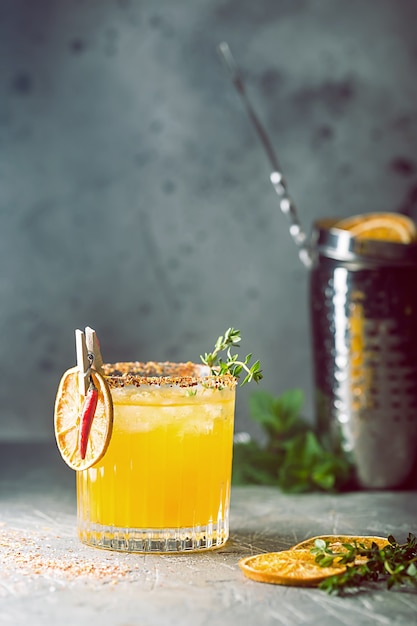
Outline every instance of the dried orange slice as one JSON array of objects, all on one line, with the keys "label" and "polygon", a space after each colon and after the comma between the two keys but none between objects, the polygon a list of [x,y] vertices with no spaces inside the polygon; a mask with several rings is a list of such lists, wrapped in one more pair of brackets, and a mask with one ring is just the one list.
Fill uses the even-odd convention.
[{"label": "dried orange slice", "polygon": [[367,239],[371,239],[402,243],[410,243],[417,240],[417,227],[413,220],[403,215],[395,213],[369,213],[371,214],[357,215],[336,222],[333,227],[348,231],[355,237],[362,240]]},{"label": "dried orange slice", "polygon": [[56,442],[61,455],[68,466],[75,470],[83,470],[94,465],[104,455],[110,440],[113,424],[113,405],[110,391],[104,377],[94,370],[90,372],[98,392],[98,400],[88,439],[88,442],[84,459],[80,454],[80,424],[84,401],[84,396],[79,393],[78,379],[79,371],[75,366],[64,373],[59,384],[55,403],[54,422]]},{"label": "dried orange slice", "polygon": [[[256,581],[284,585],[310,587],[317,586],[324,580],[330,576],[339,574],[344,572],[347,567],[343,564],[339,564],[336,559],[333,565],[328,567],[323,567],[315,561],[315,555],[310,551],[315,545],[316,540],[322,540],[328,542],[328,548],[335,552],[342,553],[348,551],[343,544],[359,544],[370,549],[374,542],[381,549],[389,543],[386,538],[375,536],[322,535],[310,538],[297,544],[288,550],[260,554],[243,558],[238,563],[244,574],[249,578]],[[366,562],[366,557],[357,556],[354,564],[360,564]]]},{"label": "dried orange slice", "polygon": [[317,586],[325,579],[332,575],[343,573],[346,569],[345,565],[340,565],[336,564],[329,567],[321,567],[315,560],[315,555],[310,550],[296,549],[298,550],[291,549],[278,552],[273,552],[260,554],[243,558],[237,563],[246,577],[256,581],[282,585],[293,586],[312,587]]},{"label": "dried orange slice", "polygon": [[[333,552],[341,553],[348,551],[343,544],[362,545],[367,549],[371,549],[373,542],[381,549],[389,544],[388,540],[389,539],[377,536],[359,536],[337,535],[323,535],[310,538],[303,541],[292,547],[291,550],[311,550],[315,545],[316,540],[322,540],[328,543],[328,548]],[[355,560],[356,565],[367,561],[366,557],[357,556]]]}]

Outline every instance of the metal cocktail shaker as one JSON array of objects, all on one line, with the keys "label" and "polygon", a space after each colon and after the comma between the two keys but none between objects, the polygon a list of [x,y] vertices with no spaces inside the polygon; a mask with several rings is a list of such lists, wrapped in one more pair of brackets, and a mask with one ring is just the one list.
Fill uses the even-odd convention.
[{"label": "metal cocktail shaker", "polygon": [[219,51],[272,167],[270,180],[278,196],[280,209],[288,218],[290,233],[298,249],[300,260],[310,272],[310,301],[317,426],[323,439],[329,439],[333,448],[344,453],[350,460],[355,471],[358,486],[369,488],[396,488],[404,485],[417,467],[417,243],[401,244],[369,239],[363,240],[353,237],[348,231],[334,228],[337,220],[321,220],[314,225],[312,239],[307,238],[302,228],[271,143],[248,98],[243,80],[226,42],[219,45]]},{"label": "metal cocktail shaker", "polygon": [[344,452],[352,462],[358,486],[366,488],[395,488],[403,486],[410,479],[417,457],[417,244],[401,244],[371,240],[357,240],[347,232],[334,228],[332,220],[323,220],[314,225],[311,247],[310,303],[317,425],[322,436],[329,437],[332,447]]}]

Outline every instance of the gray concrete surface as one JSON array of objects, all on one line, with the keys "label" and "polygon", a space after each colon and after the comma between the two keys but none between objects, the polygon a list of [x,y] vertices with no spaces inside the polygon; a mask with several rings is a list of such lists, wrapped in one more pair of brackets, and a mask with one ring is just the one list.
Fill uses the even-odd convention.
[{"label": "gray concrete surface", "polygon": [[[216,54],[216,45],[226,39],[242,69],[252,101],[271,135],[307,231],[316,218],[380,210],[401,210],[417,216],[417,164],[416,4],[407,0],[351,0],[257,0],[141,0],[0,0],[0,340],[2,355],[0,367],[1,441],[51,438],[51,417],[56,388],[62,372],[75,362],[73,329],[90,325],[97,329],[106,360],[134,359],[195,360],[230,324],[243,330],[242,350],[260,357],[265,374],[264,388],[276,393],[300,386],[306,393],[305,414],[312,419],[312,392],[307,303],[307,273],[300,264],[269,181],[269,166]],[[246,409],[249,390],[241,389],[238,396],[237,429],[256,431]]]},{"label": "gray concrete surface", "polygon": [[400,542],[414,529],[417,512],[416,492],[361,492],[333,495],[288,496],[273,488],[239,487],[232,490],[231,538],[224,548],[210,553],[176,556],[124,554],[90,548],[80,544],[76,536],[75,493],[73,473],[61,463],[53,449],[47,445],[0,445],[0,626],[88,625],[99,622],[103,626],[164,626],[180,624],[184,626],[252,625],[314,626],[387,625],[408,626],[414,624],[417,610],[417,594],[408,588],[390,592],[378,585],[344,597],[329,596],[321,590],[278,586],[254,582],[244,577],[238,566],[238,560],[245,555],[285,549],[309,537],[331,533],[387,536],[391,532]]}]

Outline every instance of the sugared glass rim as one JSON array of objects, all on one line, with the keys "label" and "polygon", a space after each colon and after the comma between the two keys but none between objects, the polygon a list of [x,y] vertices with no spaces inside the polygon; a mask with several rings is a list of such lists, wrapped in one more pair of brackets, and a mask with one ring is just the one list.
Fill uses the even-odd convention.
[{"label": "sugared glass rim", "polygon": [[163,362],[142,362],[137,361],[133,362],[103,363],[102,372],[109,387],[118,388],[130,385],[138,387],[146,385],[189,387],[200,385],[211,388],[224,389],[222,388],[235,389],[238,380],[230,374],[213,375],[207,365],[190,362],[176,363],[167,361]]}]

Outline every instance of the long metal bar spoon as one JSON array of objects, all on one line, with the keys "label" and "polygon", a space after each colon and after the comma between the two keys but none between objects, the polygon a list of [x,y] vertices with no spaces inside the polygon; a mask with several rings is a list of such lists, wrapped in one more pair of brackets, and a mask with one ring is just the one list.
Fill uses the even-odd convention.
[{"label": "long metal bar spoon", "polygon": [[240,72],[233,57],[229,45],[225,42],[221,42],[218,47],[219,54],[227,69],[233,84],[243,103],[248,116],[266,153],[272,169],[270,176],[270,180],[278,196],[280,208],[289,221],[289,231],[298,249],[299,257],[302,262],[306,267],[310,268],[312,263],[311,250],[307,237],[301,226],[295,205],[288,192],[287,186],[271,142],[266,132],[254,110],[247,95],[245,86]]}]

